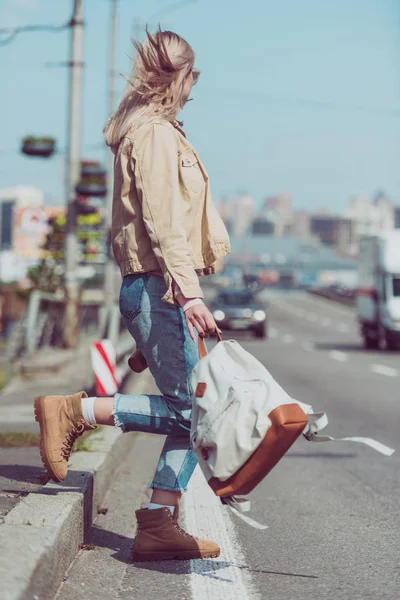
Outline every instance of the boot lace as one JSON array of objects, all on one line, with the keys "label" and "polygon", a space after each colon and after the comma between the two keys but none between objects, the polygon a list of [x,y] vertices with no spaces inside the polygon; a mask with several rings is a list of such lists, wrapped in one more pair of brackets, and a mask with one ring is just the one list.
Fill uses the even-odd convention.
[{"label": "boot lace", "polygon": [[193,536],[188,533],[176,523],[174,523],[174,527],[179,531],[179,533],[186,537],[190,538],[195,539]]},{"label": "boot lace", "polygon": [[85,426],[83,422],[76,424],[66,436],[66,438],[63,442],[61,453],[62,458],[68,461],[72,450],[73,445],[76,439],[81,435],[82,435],[85,430]]},{"label": "boot lace", "polygon": [[178,522],[173,520],[172,515],[171,516],[172,523],[174,527],[174,528],[178,530],[179,533],[185,537],[196,539],[196,538],[188,533],[181,527],[180,526]]}]

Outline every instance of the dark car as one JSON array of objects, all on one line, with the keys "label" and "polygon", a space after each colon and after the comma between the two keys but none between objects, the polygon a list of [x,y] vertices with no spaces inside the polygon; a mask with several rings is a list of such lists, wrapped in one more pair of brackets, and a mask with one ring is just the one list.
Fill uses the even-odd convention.
[{"label": "dark car", "polygon": [[265,338],[267,334],[267,318],[265,305],[258,301],[253,291],[246,288],[234,288],[232,289],[225,289],[219,293],[211,306],[212,313],[217,324],[221,330],[242,331],[251,331],[258,338]]}]

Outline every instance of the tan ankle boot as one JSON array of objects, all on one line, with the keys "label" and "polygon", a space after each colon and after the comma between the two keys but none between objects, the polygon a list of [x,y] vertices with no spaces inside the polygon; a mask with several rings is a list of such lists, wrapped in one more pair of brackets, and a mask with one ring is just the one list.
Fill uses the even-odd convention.
[{"label": "tan ankle boot", "polygon": [[168,507],[152,510],[144,509],[136,511],[138,526],[133,555],[133,561],[157,561],[171,559],[187,560],[192,559],[214,558],[220,556],[220,548],[216,543],[195,538],[184,531],[174,519]]},{"label": "tan ankle boot", "polygon": [[42,396],[35,398],[34,404],[35,418],[40,425],[40,455],[50,477],[55,481],[60,482],[65,479],[67,472],[67,465],[74,442],[84,431],[97,428],[84,419],[81,408],[81,399],[88,396],[84,391],[68,396]]}]

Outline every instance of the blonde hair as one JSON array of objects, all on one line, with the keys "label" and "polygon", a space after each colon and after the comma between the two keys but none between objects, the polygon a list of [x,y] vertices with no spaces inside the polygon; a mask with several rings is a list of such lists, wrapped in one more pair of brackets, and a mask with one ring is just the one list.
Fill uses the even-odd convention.
[{"label": "blonde hair", "polygon": [[147,31],[147,37],[143,43],[134,42],[137,54],[130,79],[126,78],[128,83],[119,106],[115,113],[109,118],[104,129],[106,143],[110,146],[116,146],[140,118],[148,116],[157,115],[173,121],[183,104],[182,99],[184,84],[193,67],[195,58],[192,48],[185,40],[175,33],[168,31],[159,31],[152,35]]}]

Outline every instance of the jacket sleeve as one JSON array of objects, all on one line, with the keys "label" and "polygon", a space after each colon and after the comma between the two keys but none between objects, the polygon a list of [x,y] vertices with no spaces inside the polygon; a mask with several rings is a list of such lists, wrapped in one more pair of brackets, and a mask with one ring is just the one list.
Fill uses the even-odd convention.
[{"label": "jacket sleeve", "polygon": [[141,136],[133,143],[132,156],[135,161],[134,168],[137,191],[142,205],[143,220],[152,245],[153,250],[162,270],[168,289],[163,299],[170,304],[175,302],[171,283],[175,280],[186,298],[202,298],[203,294],[195,270],[184,224],[184,205],[180,190],[178,141],[174,129],[166,125],[155,123],[148,127],[144,127]]}]

